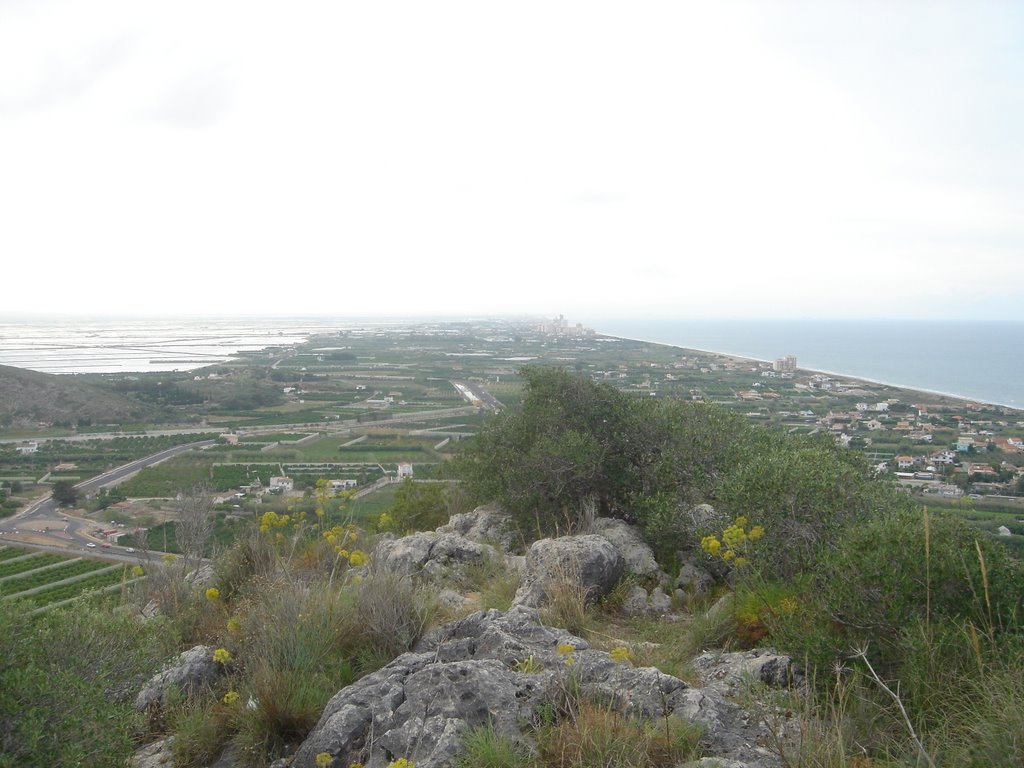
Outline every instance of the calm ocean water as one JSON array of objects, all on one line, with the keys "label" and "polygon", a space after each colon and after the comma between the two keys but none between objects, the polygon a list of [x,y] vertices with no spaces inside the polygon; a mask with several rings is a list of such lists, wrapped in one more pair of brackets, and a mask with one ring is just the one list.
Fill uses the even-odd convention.
[{"label": "calm ocean water", "polygon": [[911,388],[938,392],[1024,409],[1024,322],[901,321],[687,320],[590,320],[586,322],[601,333],[768,360],[791,354],[796,355],[801,368],[825,371]]}]

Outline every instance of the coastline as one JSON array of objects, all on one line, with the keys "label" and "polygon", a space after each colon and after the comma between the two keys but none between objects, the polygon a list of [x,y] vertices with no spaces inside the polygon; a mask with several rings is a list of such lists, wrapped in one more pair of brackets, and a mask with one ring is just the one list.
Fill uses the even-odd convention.
[{"label": "coastline", "polygon": [[[823,374],[869,385],[878,385],[907,391],[948,398],[966,403],[992,406],[1009,409],[1024,415],[1024,408],[1013,405],[983,400],[959,394],[866,378],[858,375],[828,370],[808,368],[801,366],[796,370],[816,374]],[[773,362],[771,360],[723,351],[684,346],[677,344],[606,333],[597,331],[597,335],[601,337],[671,348],[691,352],[695,352],[738,360],[747,360],[759,363]]]}]

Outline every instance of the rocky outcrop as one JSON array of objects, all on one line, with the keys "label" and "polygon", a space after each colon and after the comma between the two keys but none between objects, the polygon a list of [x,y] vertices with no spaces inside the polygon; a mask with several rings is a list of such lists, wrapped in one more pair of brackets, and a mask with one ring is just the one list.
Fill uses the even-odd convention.
[{"label": "rocky outcrop", "polygon": [[454,575],[451,571],[469,565],[482,564],[488,560],[503,561],[503,555],[491,545],[479,543],[457,533],[433,531],[412,534],[398,539],[389,539],[379,542],[375,550],[373,559],[377,567],[403,575],[420,575],[439,579]]},{"label": "rocky outcrop", "polygon": [[607,594],[617,583],[622,576],[625,568],[625,561],[617,548],[607,539],[602,536],[592,534],[539,540],[532,544],[526,556],[526,565],[522,585],[517,592],[513,605],[539,606],[550,595],[551,591],[561,585],[579,589],[587,601],[595,601]]},{"label": "rocky outcrop", "polygon": [[671,598],[665,593],[661,587],[655,587],[650,594],[641,586],[635,585],[630,590],[622,605],[622,612],[628,616],[637,616],[668,613],[671,609],[672,605]]},{"label": "rocky outcrop", "polygon": [[[127,761],[127,768],[173,768],[176,764],[173,747],[174,737],[173,736],[146,745],[138,749]],[[204,768],[241,768],[242,764],[234,747],[228,745],[214,762],[203,763]]]},{"label": "rocky outcrop", "polygon": [[788,656],[767,648],[738,652],[705,652],[692,661],[692,666],[707,686],[730,696],[749,688],[751,682],[773,687],[798,687],[803,685],[804,677],[802,669]]},{"label": "rocky outcrop", "polygon": [[612,518],[596,518],[593,524],[593,532],[609,540],[622,555],[626,572],[645,577],[658,577],[660,570],[651,548],[644,539],[640,529],[621,520]]},{"label": "rocky outcrop", "polygon": [[504,614],[495,611],[479,612],[428,633],[413,650],[337,693],[327,705],[318,723],[299,749],[292,764],[297,768],[312,768],[321,754],[330,755],[334,767],[361,761],[367,768],[383,768],[400,756],[414,761],[418,768],[439,768],[450,765],[461,749],[464,736],[471,728],[490,723],[496,732],[529,745],[528,724],[542,706],[577,688],[583,697],[594,698],[624,714],[646,718],[677,716],[704,726],[702,745],[706,753],[764,768],[778,764],[757,742],[763,735],[749,716],[713,689],[696,689],[653,668],[636,668],[591,648],[588,643],[559,629],[541,626],[533,609],[517,607]]},{"label": "rocky outcrop", "polygon": [[127,761],[128,768],[172,768],[175,764],[174,755],[172,747],[173,737],[157,741],[139,748]]},{"label": "rocky outcrop", "polygon": [[699,597],[704,595],[710,590],[714,583],[714,577],[706,570],[691,560],[681,558],[682,562],[675,583],[676,588],[680,590],[688,597]]},{"label": "rocky outcrop", "polygon": [[452,515],[447,524],[435,529],[440,533],[455,533],[476,542],[493,545],[505,551],[511,551],[516,540],[511,516],[495,504],[479,506],[471,512]]},{"label": "rocky outcrop", "polygon": [[205,688],[210,688],[224,671],[223,665],[213,661],[214,648],[200,645],[180,654],[177,660],[170,666],[152,677],[143,687],[137,696],[134,705],[136,710],[142,711],[152,706],[161,706],[164,702],[166,694],[173,689],[188,697],[195,695]]}]

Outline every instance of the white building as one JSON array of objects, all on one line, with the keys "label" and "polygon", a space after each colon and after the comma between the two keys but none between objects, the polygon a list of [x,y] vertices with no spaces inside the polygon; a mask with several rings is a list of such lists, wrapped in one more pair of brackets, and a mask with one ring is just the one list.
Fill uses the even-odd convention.
[{"label": "white building", "polygon": [[269,486],[271,490],[280,489],[285,492],[289,492],[294,490],[294,483],[291,477],[284,476],[270,477]]},{"label": "white building", "polygon": [[23,454],[33,454],[37,452],[39,447],[37,442],[30,442],[25,444],[16,446],[16,452]]},{"label": "white building", "polygon": [[399,462],[397,469],[397,479],[400,480],[413,477],[413,465],[408,462]]}]

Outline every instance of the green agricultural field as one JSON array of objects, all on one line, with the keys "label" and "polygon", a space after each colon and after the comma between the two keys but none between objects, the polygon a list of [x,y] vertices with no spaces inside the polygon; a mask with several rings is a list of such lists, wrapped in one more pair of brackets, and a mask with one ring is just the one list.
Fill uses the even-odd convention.
[{"label": "green agricultural field", "polygon": [[122,582],[129,573],[128,567],[103,561],[44,553],[38,553],[24,559],[9,559],[1,562],[7,566],[28,565],[13,574],[6,570],[0,571],[0,599],[6,601],[16,601],[28,608],[38,608],[63,600],[74,598]]},{"label": "green agricultural field", "polygon": [[127,576],[129,570],[128,566],[118,566],[111,570],[105,570],[73,583],[57,585],[45,590],[33,594],[27,598],[34,607],[43,607],[56,602],[85,595],[94,590],[100,589],[121,583]]},{"label": "green agricultural field", "polygon": [[[166,522],[149,528],[146,532],[144,540],[140,541],[138,537],[127,537],[121,542],[128,546],[154,551],[181,554],[181,549],[178,544],[176,536],[176,525],[172,522]],[[215,515],[212,535],[203,555],[212,556],[223,549],[252,524],[252,520],[224,515]]]},{"label": "green agricultural field", "polygon": [[[928,506],[949,509],[966,520],[971,525],[1010,549],[1018,557],[1024,557],[1024,507],[1004,501],[992,501],[983,499],[975,501],[967,500],[960,501],[938,500],[928,500]],[[1003,525],[1012,532],[1010,536],[999,535],[998,530]]]},{"label": "green agricultural field", "polygon": [[34,553],[29,550],[11,548],[3,551],[17,553],[13,556],[0,560],[0,580],[39,568],[45,567],[66,559],[62,556],[48,553]]},{"label": "green agricultural field", "polygon": [[0,563],[10,559],[22,557],[27,554],[25,550],[19,548],[0,545]]},{"label": "green agricultural field", "polygon": [[72,559],[51,567],[41,568],[0,580],[0,592],[6,595],[14,595],[20,592],[47,584],[56,582],[108,567],[109,563],[94,560],[78,559]]},{"label": "green agricultural field", "polygon": [[145,468],[120,486],[121,491],[128,497],[173,497],[178,493],[209,481],[209,470],[213,458],[202,454],[177,456],[155,466]]},{"label": "green agricultural field", "polygon": [[350,501],[345,510],[357,525],[375,524],[379,515],[394,505],[395,495],[400,487],[400,484],[390,484],[377,491],[358,500]]}]

